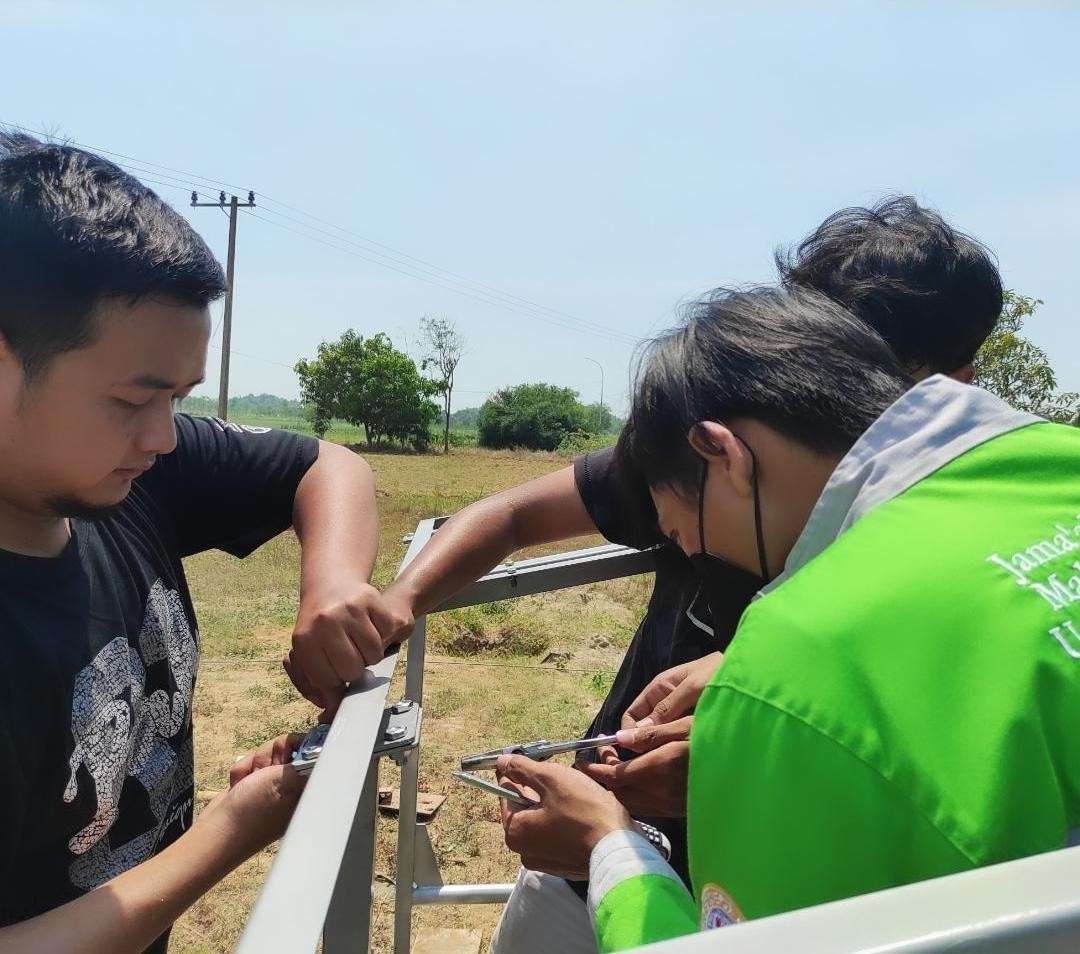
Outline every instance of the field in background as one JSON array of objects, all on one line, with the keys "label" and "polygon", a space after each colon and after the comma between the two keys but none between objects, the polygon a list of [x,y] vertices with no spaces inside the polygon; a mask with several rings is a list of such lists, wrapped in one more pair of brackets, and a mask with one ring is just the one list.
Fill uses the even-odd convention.
[{"label": "field in background", "polygon": [[[495,802],[453,782],[449,773],[462,753],[530,738],[571,736],[585,728],[610,684],[610,678],[644,608],[651,581],[637,578],[448,613],[431,618],[420,789],[450,795],[430,830],[446,882],[512,881],[517,865],[503,847]],[[298,585],[298,547],[291,534],[281,535],[242,562],[215,551],[185,561],[201,625],[201,658],[195,705],[197,808],[226,784],[228,765],[243,751],[276,734],[308,727],[316,717],[312,707],[299,698],[278,664],[289,645]],[[380,554],[373,581],[380,586],[391,580],[405,551],[401,539],[422,518],[451,513],[483,496],[570,464],[568,458],[557,454],[492,452],[469,448],[449,455],[365,454],[377,475],[380,516]],[[185,954],[213,954],[232,950],[273,858],[273,849],[262,852],[203,898],[176,924],[171,950]],[[499,913],[495,906],[421,908],[414,917],[416,926],[470,927],[483,930],[485,946]],[[375,883],[393,884],[395,820],[379,819]],[[375,903],[372,951],[390,951],[392,904],[383,898]],[[384,760],[380,783],[396,786],[396,766]],[[400,675],[389,698],[401,694]]]},{"label": "field in background", "polygon": [[[248,396],[230,399],[230,420],[244,424],[277,428],[313,436],[312,424],[303,413],[300,403],[271,395]],[[618,437],[617,430],[601,433],[573,434],[559,451],[566,454],[575,454],[612,445]],[[340,419],[334,419],[324,439],[352,446],[360,446],[366,443],[364,429]],[[452,448],[478,447],[478,436],[474,416],[466,423],[455,423],[452,415],[449,442]],[[195,415],[216,415],[216,401],[206,396],[186,397],[181,404],[181,411]],[[441,422],[433,427],[431,433],[431,446],[433,450],[441,449],[443,438]],[[392,453],[398,449],[381,447]]]}]

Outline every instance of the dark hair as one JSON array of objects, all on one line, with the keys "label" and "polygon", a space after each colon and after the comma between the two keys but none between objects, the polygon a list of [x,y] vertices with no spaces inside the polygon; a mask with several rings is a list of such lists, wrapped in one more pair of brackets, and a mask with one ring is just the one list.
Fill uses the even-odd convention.
[{"label": "dark hair", "polygon": [[19,357],[28,378],[40,373],[57,354],[89,345],[95,333],[93,310],[103,299],[118,298],[133,304],[150,296],[203,308],[225,291],[225,279],[220,265],[192,227],[147,187],[115,165],[95,155],[70,146],[42,143],[30,137],[0,130],[0,333]]},{"label": "dark hair", "polygon": [[911,196],[886,198],[871,208],[846,208],[829,217],[793,250],[777,250],[776,261],[783,284],[815,289],[843,305],[876,330],[887,341],[906,370],[950,373],[970,363],[1000,316],[1003,303],[1001,279],[991,253],[976,240],[951,228],[936,211],[922,207]]},{"label": "dark hair", "polygon": [[821,454],[845,454],[865,430],[912,384],[885,343],[874,331],[831,300],[809,290],[794,287],[731,291],[718,289],[688,308],[683,324],[653,340],[641,359],[629,417],[617,450],[620,461],[631,462],[650,487],[668,486],[687,496],[695,495],[702,464],[686,439],[694,425],[704,421],[728,422],[738,417],[754,418]]}]

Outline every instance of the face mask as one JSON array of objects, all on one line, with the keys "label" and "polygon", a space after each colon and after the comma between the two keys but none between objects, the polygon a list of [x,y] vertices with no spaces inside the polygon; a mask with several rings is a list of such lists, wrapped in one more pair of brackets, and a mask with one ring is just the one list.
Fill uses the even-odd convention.
[{"label": "face mask", "polygon": [[[761,515],[756,458],[751,448],[743,442],[752,458],[752,486],[754,506],[755,530],[760,569],[760,575],[737,567],[722,557],[709,553],[706,544],[704,520],[705,492],[708,473],[708,463],[703,459],[699,489],[698,522],[700,550],[688,558],[701,578],[706,595],[715,594],[719,597],[735,588],[755,592],[769,581]],[[709,606],[717,623],[723,615],[721,608]]]}]

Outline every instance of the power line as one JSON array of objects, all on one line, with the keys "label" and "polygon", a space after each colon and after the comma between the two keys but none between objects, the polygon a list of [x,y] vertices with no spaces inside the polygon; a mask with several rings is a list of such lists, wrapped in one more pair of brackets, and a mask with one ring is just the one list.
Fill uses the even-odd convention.
[{"label": "power line", "polygon": [[[302,237],[404,275],[485,304],[503,308],[564,329],[597,335],[610,341],[613,336],[612,332],[571,325],[553,318],[527,312],[492,297],[481,297],[482,293],[477,293],[450,285],[389,263],[376,260],[352,248],[322,238],[250,211],[246,211],[248,215]],[[637,340],[618,332],[618,336],[628,343],[636,343]]]},{"label": "power line", "polygon": [[[385,265],[382,259],[387,259],[396,265],[426,274],[437,281],[471,286],[487,297],[497,297],[504,306],[513,306],[512,310],[519,311],[522,304],[529,310],[528,317],[534,317],[530,312],[537,311],[558,317],[611,337],[617,337],[629,343],[637,343],[640,339],[614,328],[546,306],[480,281],[469,278],[320,218],[295,207],[271,198],[262,193],[256,192],[259,197],[323,224],[351,238],[344,237],[263,205],[262,211],[324,236],[333,241],[363,248],[365,253],[377,256],[379,260],[366,259],[374,264]],[[173,175],[164,176],[178,184],[160,182],[161,174],[127,163],[117,163],[123,168],[149,181],[155,181],[170,188],[185,190],[190,186],[195,191],[202,187]],[[158,175],[156,181],[145,178],[151,175]]]},{"label": "power line", "polygon": [[[537,309],[614,335],[632,339],[635,343],[641,340],[620,330],[578,317],[566,312],[546,306],[480,281],[466,277],[378,241],[372,239],[301,210],[261,193],[257,193],[260,197],[355,238],[361,242],[385,250],[395,256],[411,261],[456,280],[461,281]],[[287,218],[281,213],[264,207],[264,211]]]},{"label": "power line", "polygon": [[[189,179],[199,179],[218,187],[246,191],[248,187],[241,187],[219,180],[191,173],[168,166],[129,156],[97,146],[79,142],[73,139],[65,139],[64,141],[84,149],[148,166],[167,171],[181,174]],[[0,120],[0,124],[36,136],[43,136],[51,138],[49,133],[4,120]]]},{"label": "power line", "polygon": [[[401,259],[395,259],[385,253],[364,249],[362,253],[350,247],[358,244],[263,206],[262,211],[293,223],[305,231],[300,231],[254,213],[247,213],[267,223],[360,258],[365,261],[397,272],[405,276],[469,297],[486,304],[492,305],[572,331],[586,331],[608,339],[616,338],[628,344],[636,344],[640,340],[615,329],[569,316],[571,320],[579,322],[580,327],[535,312],[539,310],[556,314],[561,313],[497,289],[490,292],[482,290],[489,286],[467,279],[442,278],[441,271],[450,276],[455,274],[434,266],[427,268],[421,265],[412,265]],[[122,163],[117,163],[124,169],[140,176],[143,181],[186,192],[190,183],[176,184],[150,178],[145,170]],[[463,282],[478,286],[479,290],[455,287]],[[319,240],[312,232],[325,236],[330,240]],[[414,258],[402,252],[402,258]],[[526,309],[516,303],[520,301]]]},{"label": "power line", "polygon": [[[300,220],[264,206],[263,212],[284,219],[310,231],[326,236],[335,242],[363,248],[364,253],[388,260],[395,265],[428,275],[437,282],[457,285],[474,286],[470,290],[489,298],[494,298],[503,306],[520,312],[523,305],[528,309],[527,316],[533,317],[532,312],[536,311],[553,315],[579,324],[582,328],[636,343],[638,339],[626,333],[610,327],[563,313],[478,281],[459,276],[445,269],[426,263],[406,253],[396,252],[390,253],[369,249],[354,241],[308,224]],[[381,244],[364,239],[367,244],[381,246]],[[374,264],[386,264],[380,260]]]},{"label": "power line", "polygon": [[[581,318],[454,272],[343,227],[261,192],[256,192],[261,198],[352,237],[355,241],[331,234],[273,209],[262,208],[266,212],[332,238],[337,242],[362,243],[376,248],[364,251],[380,258],[374,259],[336,244],[322,243],[403,275],[488,304],[493,304],[566,330],[586,331],[636,345],[641,339],[620,330]],[[243,187],[226,182],[71,139],[71,144],[125,161],[118,164],[147,181],[165,188],[186,191],[189,184],[194,192],[208,187],[193,180],[243,191]],[[4,125],[35,135],[47,135],[40,131],[5,120]],[[453,286],[462,282],[476,290],[467,291]],[[292,232],[280,223],[264,218],[267,222]],[[320,241],[306,232],[296,232],[313,241]]]},{"label": "power line", "polygon": [[[285,368],[291,371],[295,369],[292,365],[240,351],[231,348],[229,352],[231,356],[239,356],[267,364]],[[222,351],[221,347],[211,344],[210,347],[218,351]]]}]

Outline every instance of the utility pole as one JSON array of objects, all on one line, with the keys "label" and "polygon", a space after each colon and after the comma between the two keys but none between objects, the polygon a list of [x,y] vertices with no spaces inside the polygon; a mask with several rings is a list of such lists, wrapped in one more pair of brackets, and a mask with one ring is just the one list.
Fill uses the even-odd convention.
[{"label": "utility pole", "polygon": [[[218,415],[223,421],[228,419],[229,376],[235,256],[235,244],[238,212],[238,208],[254,208],[256,204],[253,191],[249,191],[246,203],[240,203],[234,194],[228,202],[229,214],[229,240],[227,258],[227,286],[224,304],[223,327],[221,353],[221,368],[219,382]],[[221,191],[217,202],[199,202],[198,192],[192,191],[191,207],[218,207],[224,210],[226,206],[226,193]]]},{"label": "utility pole", "polygon": [[604,427],[604,373],[603,366],[596,360],[586,356],[581,356],[586,360],[596,365],[600,371],[601,380],[600,395],[600,407],[598,427],[598,432]]}]

